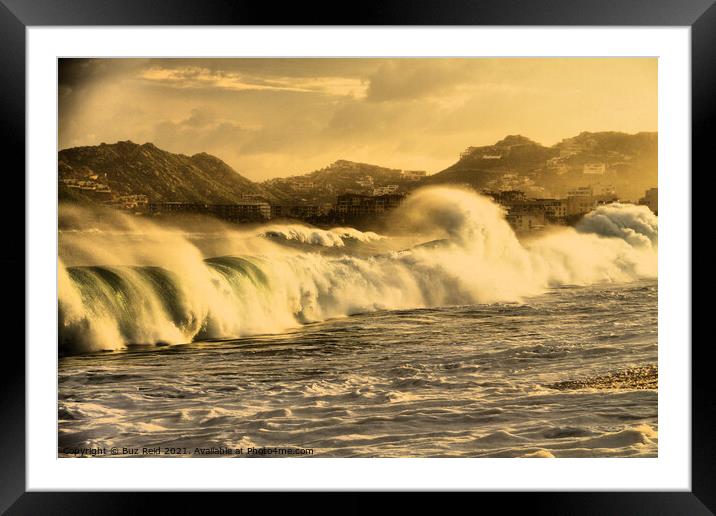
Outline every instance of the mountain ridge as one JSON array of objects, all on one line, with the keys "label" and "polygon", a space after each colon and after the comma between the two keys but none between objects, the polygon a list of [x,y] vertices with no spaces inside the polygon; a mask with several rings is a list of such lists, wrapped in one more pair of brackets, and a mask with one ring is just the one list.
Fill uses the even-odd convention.
[{"label": "mountain ridge", "polygon": [[617,186],[620,193],[633,199],[657,183],[657,154],[658,132],[625,133],[613,131],[584,132],[547,147],[519,134],[508,135],[494,144],[467,148],[451,166],[430,175],[423,171],[408,171],[366,163],[340,159],[321,169],[298,175],[255,182],[243,176],[219,158],[205,152],[188,155],[168,152],[149,142],[138,144],[130,140],[64,149],[58,152],[58,167],[61,199],[93,198],[77,189],[68,190],[67,182],[89,181],[110,189],[113,195],[146,195],[153,202],[170,202],[235,203],[248,197],[261,197],[273,203],[320,203],[332,201],[342,193],[373,193],[389,187],[404,193],[424,184],[467,184],[479,189],[522,189],[535,196],[564,195],[569,188],[582,185],[587,181],[608,182]]},{"label": "mountain ridge", "polygon": [[607,183],[616,187],[619,193],[626,198],[638,198],[646,189],[656,185],[658,177],[658,132],[641,132],[632,134],[614,131],[592,132],[585,131],[575,136],[568,138],[548,147],[520,135],[509,135],[493,145],[467,148],[456,162],[445,169],[427,178],[426,184],[460,183],[467,184],[478,189],[522,189],[535,196],[564,196],[572,188],[591,182]]},{"label": "mountain ridge", "polygon": [[145,195],[157,202],[167,202],[171,201],[215,203],[220,202],[231,203],[247,195],[260,195],[271,197],[260,186],[241,175],[220,159],[207,153],[198,153],[191,156],[173,153],[160,149],[150,142],[139,144],[127,140],[111,144],[77,147],[61,150],[58,154],[58,172],[61,185],[60,195],[69,193],[61,187],[74,181],[83,181],[109,188],[115,195]]}]

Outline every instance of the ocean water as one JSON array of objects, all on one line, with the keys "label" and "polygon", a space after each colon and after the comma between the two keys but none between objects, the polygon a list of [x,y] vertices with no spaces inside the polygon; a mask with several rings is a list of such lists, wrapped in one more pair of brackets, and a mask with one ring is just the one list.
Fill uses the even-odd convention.
[{"label": "ocean water", "polygon": [[519,303],[498,303],[364,313],[304,326],[282,334],[162,347],[135,347],[120,352],[102,352],[63,357],[59,359],[59,456],[77,456],[77,449],[93,448],[142,449],[169,449],[182,456],[205,456],[227,448],[244,451],[243,457],[276,456],[283,448],[314,457],[655,457],[658,449],[656,369],[657,359],[657,284],[654,279],[627,283],[555,288]]},{"label": "ocean water", "polygon": [[347,227],[322,229],[289,222],[255,226],[226,225],[214,220],[157,220],[61,205],[58,267],[59,455],[80,456],[107,450],[110,455],[244,456],[413,457],[510,457],[655,456],[657,452],[657,285],[658,219],[647,207],[616,203],[595,208],[574,227],[550,227],[539,233],[516,235],[505,219],[504,209],[472,191],[450,187],[430,187],[413,192],[394,213],[389,233],[380,234]]}]

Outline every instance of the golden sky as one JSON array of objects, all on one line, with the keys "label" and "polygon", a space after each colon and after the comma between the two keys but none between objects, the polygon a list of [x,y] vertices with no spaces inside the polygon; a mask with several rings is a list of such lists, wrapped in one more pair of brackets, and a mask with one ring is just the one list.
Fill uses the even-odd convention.
[{"label": "golden sky", "polygon": [[631,133],[657,130],[657,58],[548,58],[244,59],[62,59],[59,68],[59,148],[131,140],[137,143],[151,142],[168,151],[186,154],[207,152],[221,158],[246,177],[257,180],[307,173],[341,158],[397,168],[437,172],[452,164],[466,147],[492,144],[509,134],[521,134],[548,146],[584,131],[622,131]]}]

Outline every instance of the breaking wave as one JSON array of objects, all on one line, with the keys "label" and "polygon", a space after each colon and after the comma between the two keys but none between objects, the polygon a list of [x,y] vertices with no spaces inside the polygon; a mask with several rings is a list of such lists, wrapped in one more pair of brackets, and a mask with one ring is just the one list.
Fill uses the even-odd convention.
[{"label": "breaking wave", "polygon": [[[110,212],[94,220],[86,210],[71,206],[62,206],[58,284],[59,302],[59,345],[61,353],[121,349],[133,344],[178,344],[194,340],[231,338],[261,333],[276,333],[307,323],[369,311],[518,301],[556,286],[628,281],[657,277],[657,218],[646,207],[623,204],[604,205],[586,216],[576,228],[559,227],[539,237],[520,242],[506,221],[503,209],[479,194],[453,187],[431,187],[414,192],[393,215],[403,234],[399,237],[364,233],[348,227],[325,230],[295,224],[244,229],[205,221],[191,228],[165,227],[148,220]],[[349,252],[346,241],[383,246],[371,255]],[[300,250],[283,244],[284,240],[307,245]],[[413,245],[401,247],[407,237]]]},{"label": "breaking wave", "polygon": [[350,227],[340,227],[327,230],[296,224],[291,224],[287,225],[275,225],[267,227],[258,233],[259,236],[282,239],[289,241],[294,241],[305,244],[322,246],[327,247],[344,247],[347,241],[353,240],[359,242],[369,242],[378,241],[385,237],[372,232],[362,232]]}]

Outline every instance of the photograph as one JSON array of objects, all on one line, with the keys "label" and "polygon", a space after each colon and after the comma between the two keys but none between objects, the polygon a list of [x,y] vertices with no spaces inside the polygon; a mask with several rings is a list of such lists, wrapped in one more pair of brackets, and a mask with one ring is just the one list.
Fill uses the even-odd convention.
[{"label": "photograph", "polygon": [[[659,458],[658,315],[659,57],[58,57],[57,62],[57,170],[45,170],[45,181],[57,181],[57,340],[46,351],[57,358],[57,458]],[[672,213],[665,204],[664,239]]]}]

